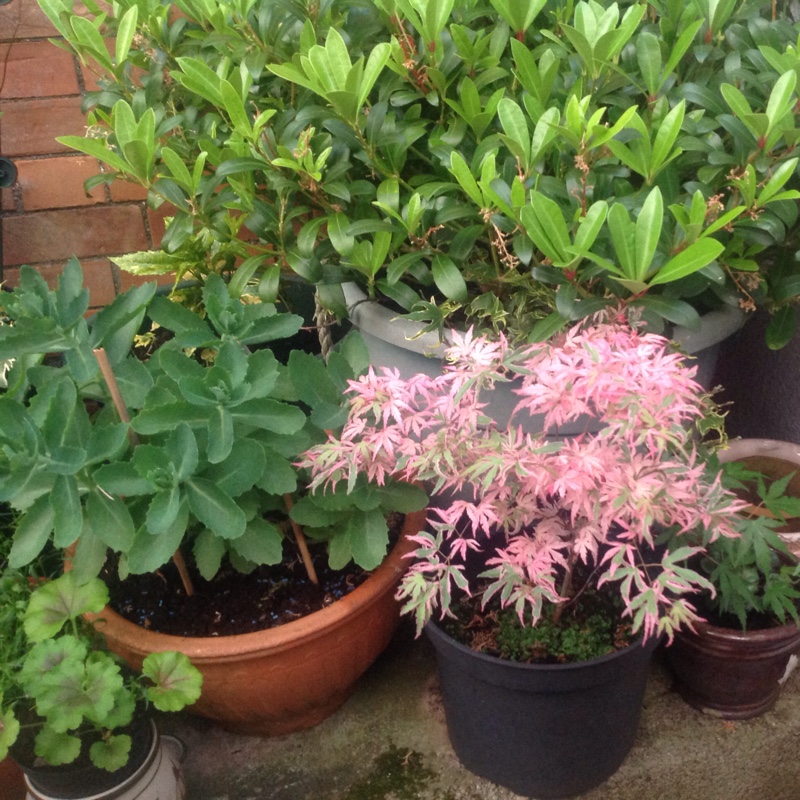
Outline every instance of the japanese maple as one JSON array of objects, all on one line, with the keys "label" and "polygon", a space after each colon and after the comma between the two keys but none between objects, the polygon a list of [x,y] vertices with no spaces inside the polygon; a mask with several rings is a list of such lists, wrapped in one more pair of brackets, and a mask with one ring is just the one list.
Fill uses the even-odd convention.
[{"label": "japanese maple", "polygon": [[[698,619],[690,594],[700,588],[714,593],[708,581],[692,568],[690,559],[703,548],[697,543],[735,534],[735,518],[742,504],[725,488],[697,451],[698,429],[712,406],[690,367],[664,337],[639,331],[625,320],[608,318],[575,327],[550,343],[512,349],[502,337],[493,341],[468,334],[455,338],[444,373],[437,377],[418,375],[406,380],[392,370],[373,371],[350,384],[350,414],[342,433],[306,453],[304,465],[312,469],[312,489],[327,488],[345,480],[352,487],[360,473],[381,485],[389,476],[429,484],[441,507],[432,508],[428,531],[418,534],[416,559],[398,592],[421,628],[433,614],[450,615],[454,595],[482,593],[483,605],[494,597],[534,625],[548,602],[562,608],[583,592],[577,576],[587,576],[592,585],[618,590],[634,633],[667,634]],[[513,380],[519,400],[509,423],[502,430],[487,414],[484,399],[494,384]],[[555,434],[561,424],[586,420],[585,433],[561,440]],[[468,554],[478,552],[486,568],[475,578],[465,566]],[[670,531],[671,547],[657,547],[656,536]],[[540,433],[531,433],[530,416],[543,416]]]}]

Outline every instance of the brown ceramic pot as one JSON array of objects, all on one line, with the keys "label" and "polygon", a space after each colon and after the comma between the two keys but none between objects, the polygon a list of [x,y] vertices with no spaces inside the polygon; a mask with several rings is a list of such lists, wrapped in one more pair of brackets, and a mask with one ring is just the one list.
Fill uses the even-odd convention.
[{"label": "brown ceramic pot", "polygon": [[425,523],[426,512],[407,514],[400,541],[377,570],[366,581],[341,600],[306,617],[266,631],[223,637],[193,638],[160,634],[135,625],[108,608],[91,619],[106,638],[110,647],[137,670],[148,653],[173,650],[184,652],[203,675],[202,696],[190,710],[213,720],[233,732],[258,735],[280,735],[314,726],[338,709],[351,694],[358,679],[387,646],[399,620],[399,609],[394,594],[407,562],[406,556],[417,546],[408,539]]},{"label": "brown ceramic pot", "polygon": [[[770,709],[778,698],[783,680],[796,662],[791,660],[800,647],[800,630],[794,623],[767,629],[744,631],[703,623],[696,626],[698,633],[680,632],[667,652],[668,659],[676,676],[678,689],[686,700],[702,710],[730,719],[744,719],[756,716]],[[798,472],[786,491],[800,496],[800,446],[786,442],[756,439],[732,439],[728,448],[720,453],[720,462],[741,461],[777,480],[792,472]]]},{"label": "brown ceramic pot", "polygon": [[700,710],[727,719],[746,719],[760,715],[773,707],[778,697],[784,680],[797,662],[797,652],[800,647],[800,629],[794,623],[761,630],[745,631],[719,627],[706,623],[697,623],[697,633],[680,631],[667,651],[667,658],[677,680],[677,687],[684,699]]}]

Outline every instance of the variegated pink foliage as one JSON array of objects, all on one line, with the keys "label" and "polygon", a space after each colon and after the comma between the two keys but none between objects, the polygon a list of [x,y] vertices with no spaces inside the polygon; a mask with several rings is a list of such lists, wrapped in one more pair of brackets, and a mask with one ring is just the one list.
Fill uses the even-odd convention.
[{"label": "variegated pink foliage", "polygon": [[[483,592],[483,602],[495,597],[535,624],[545,603],[563,604],[582,588],[573,584],[575,564],[584,563],[596,586],[616,584],[635,633],[671,635],[676,628],[698,619],[689,595],[698,588],[714,592],[709,583],[686,563],[700,549],[696,542],[734,534],[734,516],[743,504],[721,486],[718,475],[708,471],[696,448],[696,425],[707,411],[707,400],[691,369],[665,338],[636,331],[624,320],[576,326],[554,342],[512,351],[505,340],[491,341],[468,334],[456,339],[444,374],[435,378],[419,375],[405,381],[390,369],[352,381],[349,419],[340,436],[308,451],[303,464],[312,469],[312,487],[319,490],[345,480],[352,486],[361,472],[380,485],[389,477],[422,482],[447,501],[432,510],[428,531],[417,535],[417,558],[399,589],[405,611],[415,613],[419,628],[435,613],[447,615],[455,592]],[[519,401],[510,423],[502,430],[486,416],[483,398],[493,384],[514,379]],[[478,581],[467,580],[464,559],[473,550],[482,552],[486,569]],[[552,436],[559,425],[589,419],[586,433],[564,441]],[[673,530],[673,547],[653,549],[655,531]],[[520,423],[529,415],[543,415],[542,433],[532,434]]]}]

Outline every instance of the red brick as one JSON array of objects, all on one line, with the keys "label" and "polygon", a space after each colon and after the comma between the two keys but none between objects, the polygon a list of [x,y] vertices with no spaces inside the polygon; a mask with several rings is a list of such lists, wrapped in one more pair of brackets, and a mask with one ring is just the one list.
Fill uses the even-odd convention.
[{"label": "red brick", "polygon": [[[98,78],[108,77],[104,68],[98,64],[95,60],[91,59],[86,64],[81,63],[80,67],[82,76],[86,90],[91,91],[99,90],[101,87],[98,82]],[[107,39],[105,42],[108,52],[113,56],[115,49],[115,39]]]},{"label": "red brick", "polygon": [[146,201],[148,194],[147,189],[138,184],[123,180],[116,180],[109,185],[111,199],[116,202],[127,202]]},{"label": "red brick", "polygon": [[[90,291],[90,307],[95,308],[101,307],[111,302],[116,295],[112,274],[112,268],[108,259],[91,259],[81,261],[84,277],[84,283]],[[45,279],[49,286],[55,288],[59,277],[64,268],[65,263],[37,265],[36,269]],[[19,267],[5,268],[3,275],[4,283],[11,287],[17,286],[19,281]]]},{"label": "red brick", "polygon": [[32,264],[64,260],[73,255],[81,257],[119,254],[148,249],[141,209],[133,205],[115,205],[39,212],[2,218],[4,264],[9,265]]},{"label": "red brick", "polygon": [[0,45],[0,98],[5,99],[47,97],[79,94],[79,88],[74,61],[70,54],[47,41],[24,42]]},{"label": "red brick", "polygon": [[0,7],[0,41],[7,41],[19,39],[54,36],[57,32],[35,0],[14,0],[12,2]]},{"label": "red brick", "polygon": [[18,210],[16,200],[12,188],[5,188],[0,191],[0,199],[1,203],[0,207],[3,212],[13,212]]},{"label": "red brick", "polygon": [[100,172],[97,160],[87,156],[59,156],[50,158],[15,161],[18,171],[18,182],[22,191],[22,203],[25,211],[29,211],[90,205],[103,202],[106,197],[102,186],[95,187],[88,198],[83,187],[84,181]]},{"label": "red brick", "polygon": [[85,118],[79,107],[79,98],[63,98],[22,100],[3,103],[3,116],[0,120],[0,151],[4,156],[13,158],[18,156],[41,155],[74,151],[54,141],[56,136],[71,135],[82,135],[85,131]]},{"label": "red brick", "polygon": [[165,202],[157,209],[147,208],[147,217],[150,230],[153,249],[158,249],[165,232],[165,227],[164,217],[174,216],[176,211],[175,207],[169,203]]},{"label": "red brick", "polygon": [[96,308],[104,306],[111,302],[116,296],[116,290],[113,275],[114,268],[108,259],[83,259],[81,262],[84,273],[84,281],[90,291],[90,307]]}]

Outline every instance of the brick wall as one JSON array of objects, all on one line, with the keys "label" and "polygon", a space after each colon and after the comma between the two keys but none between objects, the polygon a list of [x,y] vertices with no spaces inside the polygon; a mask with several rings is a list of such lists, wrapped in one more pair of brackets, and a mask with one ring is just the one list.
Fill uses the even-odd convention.
[{"label": "brick wall", "polygon": [[82,89],[93,84],[91,72],[80,65],[77,59],[47,40],[56,33],[35,0],[11,0],[0,8],[0,156],[11,159],[19,171],[15,185],[2,191],[2,252],[3,282],[15,285],[21,264],[36,266],[49,282],[56,279],[68,257],[78,255],[83,265],[93,307],[104,305],[134,280],[111,264],[107,256],[156,247],[164,227],[158,214],[146,208],[144,191],[123,183],[94,188],[88,196],[82,187],[85,180],[101,171],[97,160],[70,150],[54,141],[58,136],[84,133],[85,119],[80,107]]}]

